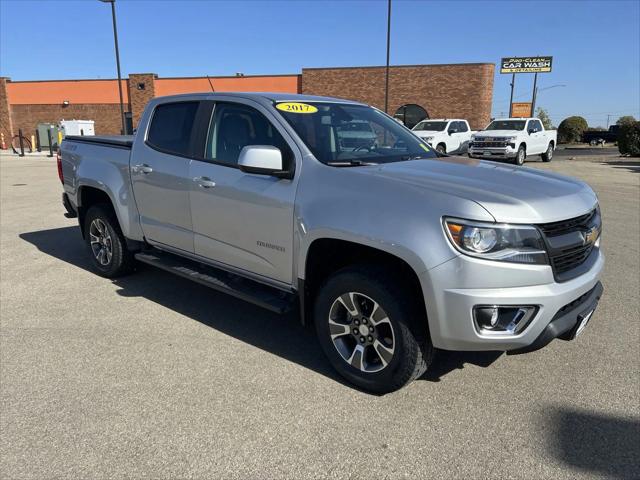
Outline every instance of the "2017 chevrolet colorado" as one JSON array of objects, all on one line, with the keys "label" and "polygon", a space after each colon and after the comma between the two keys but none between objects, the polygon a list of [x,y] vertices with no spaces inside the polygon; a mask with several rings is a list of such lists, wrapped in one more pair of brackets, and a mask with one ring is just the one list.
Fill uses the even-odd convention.
[{"label": "2017 chevrolet colorado", "polygon": [[[604,261],[600,248],[601,219],[596,194],[583,182],[546,172],[461,157],[443,157],[386,114],[370,106],[332,98],[278,94],[212,93],[156,98],[148,104],[134,137],[65,137],[58,160],[67,216],[76,216],[97,273],[111,278],[132,271],[136,261],[148,263],[280,313],[297,304],[302,320],[313,323],[325,355],[340,374],[365,389],[382,393],[398,389],[423,373],[431,361],[434,348],[457,350],[497,350],[524,352],[543,347],[555,338],[572,339],[590,319],[603,290],[599,280]],[[372,140],[347,142],[343,134],[353,131],[373,132]]]}]

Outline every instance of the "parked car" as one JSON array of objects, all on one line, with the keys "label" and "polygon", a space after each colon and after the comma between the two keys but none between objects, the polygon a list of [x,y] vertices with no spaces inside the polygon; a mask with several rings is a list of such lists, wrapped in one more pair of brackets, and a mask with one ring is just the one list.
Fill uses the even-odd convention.
[{"label": "parked car", "polygon": [[494,120],[482,131],[472,135],[469,151],[469,156],[473,158],[500,159],[510,160],[517,165],[523,165],[527,156],[540,155],[544,163],[552,160],[554,150],[557,144],[557,130],[545,130],[541,121],[536,118],[508,118]]},{"label": "parked car", "polygon": [[[97,273],[110,278],[133,271],[138,260],[279,313],[297,307],[302,321],[314,325],[321,348],[338,373],[361,388],[377,392],[394,391],[421,375],[431,364],[434,348],[453,350],[498,350],[521,353],[541,348],[557,337],[567,340],[576,337],[591,318],[603,290],[599,278],[605,261],[600,249],[601,219],[596,195],[586,183],[556,174],[458,157],[441,156],[387,114],[364,104],[331,98],[285,94],[211,93],[155,98],[148,103],[134,137],[65,137],[57,161],[67,216],[77,217],[91,262]],[[379,139],[371,149],[342,149],[336,133],[351,124],[368,123]]]},{"label": "parked car", "polygon": [[420,122],[411,130],[440,153],[455,154],[467,152],[468,147],[471,136],[474,132],[471,130],[467,121],[463,119],[428,119]]},{"label": "parked car", "polygon": [[354,122],[349,122],[336,128],[336,134],[342,148],[346,150],[360,150],[364,149],[368,150],[374,147],[377,140],[377,136],[368,122],[360,121],[352,121]]},{"label": "parked car", "polygon": [[591,146],[604,145],[607,143],[615,143],[617,140],[619,132],[619,125],[611,125],[608,130],[598,130],[592,129],[584,131],[582,137],[582,143],[589,143]]}]

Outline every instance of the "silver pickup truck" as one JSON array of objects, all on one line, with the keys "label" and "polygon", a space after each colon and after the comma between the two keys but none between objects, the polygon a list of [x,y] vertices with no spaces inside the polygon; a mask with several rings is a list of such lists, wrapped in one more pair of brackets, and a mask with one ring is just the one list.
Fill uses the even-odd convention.
[{"label": "silver pickup truck", "polygon": [[[97,273],[110,278],[133,271],[137,261],[152,265],[277,312],[299,308],[301,321],[313,324],[324,352],[338,373],[365,390],[380,392],[396,390],[422,374],[430,364],[435,348],[451,350],[496,350],[521,353],[541,348],[556,338],[573,339],[590,320],[603,290],[599,278],[605,261],[600,249],[601,218],[596,194],[582,181],[542,171],[468,158],[442,156],[389,116],[370,106],[334,98],[280,94],[211,93],[155,98],[148,104],[134,137],[67,137],[62,143],[58,162],[67,216],[76,217]],[[362,130],[365,123],[376,140],[353,143],[341,138],[341,131]]]}]

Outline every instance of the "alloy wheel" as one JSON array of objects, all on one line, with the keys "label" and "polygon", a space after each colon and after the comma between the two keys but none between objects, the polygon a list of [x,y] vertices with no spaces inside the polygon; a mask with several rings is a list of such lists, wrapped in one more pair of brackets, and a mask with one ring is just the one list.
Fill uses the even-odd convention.
[{"label": "alloy wheel", "polygon": [[100,265],[105,266],[110,264],[113,254],[113,246],[111,236],[107,227],[104,221],[98,218],[96,218],[91,222],[89,232],[91,249],[94,256]]},{"label": "alloy wheel", "polygon": [[386,313],[376,301],[362,293],[354,292],[348,292],[335,299],[329,311],[329,330],[332,342],[334,346],[344,361],[362,372],[369,373],[379,372],[387,366],[392,360],[396,346],[393,326]]}]

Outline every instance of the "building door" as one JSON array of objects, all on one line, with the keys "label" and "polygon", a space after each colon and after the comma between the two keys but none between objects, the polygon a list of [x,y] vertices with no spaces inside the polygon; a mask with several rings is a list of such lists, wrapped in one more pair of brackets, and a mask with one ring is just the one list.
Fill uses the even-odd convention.
[{"label": "building door", "polygon": [[418,105],[414,104],[407,104],[402,106],[398,109],[394,115],[394,119],[395,118],[405,125],[409,129],[413,128],[416,124],[425,119],[429,118],[427,111],[422,107]]}]

